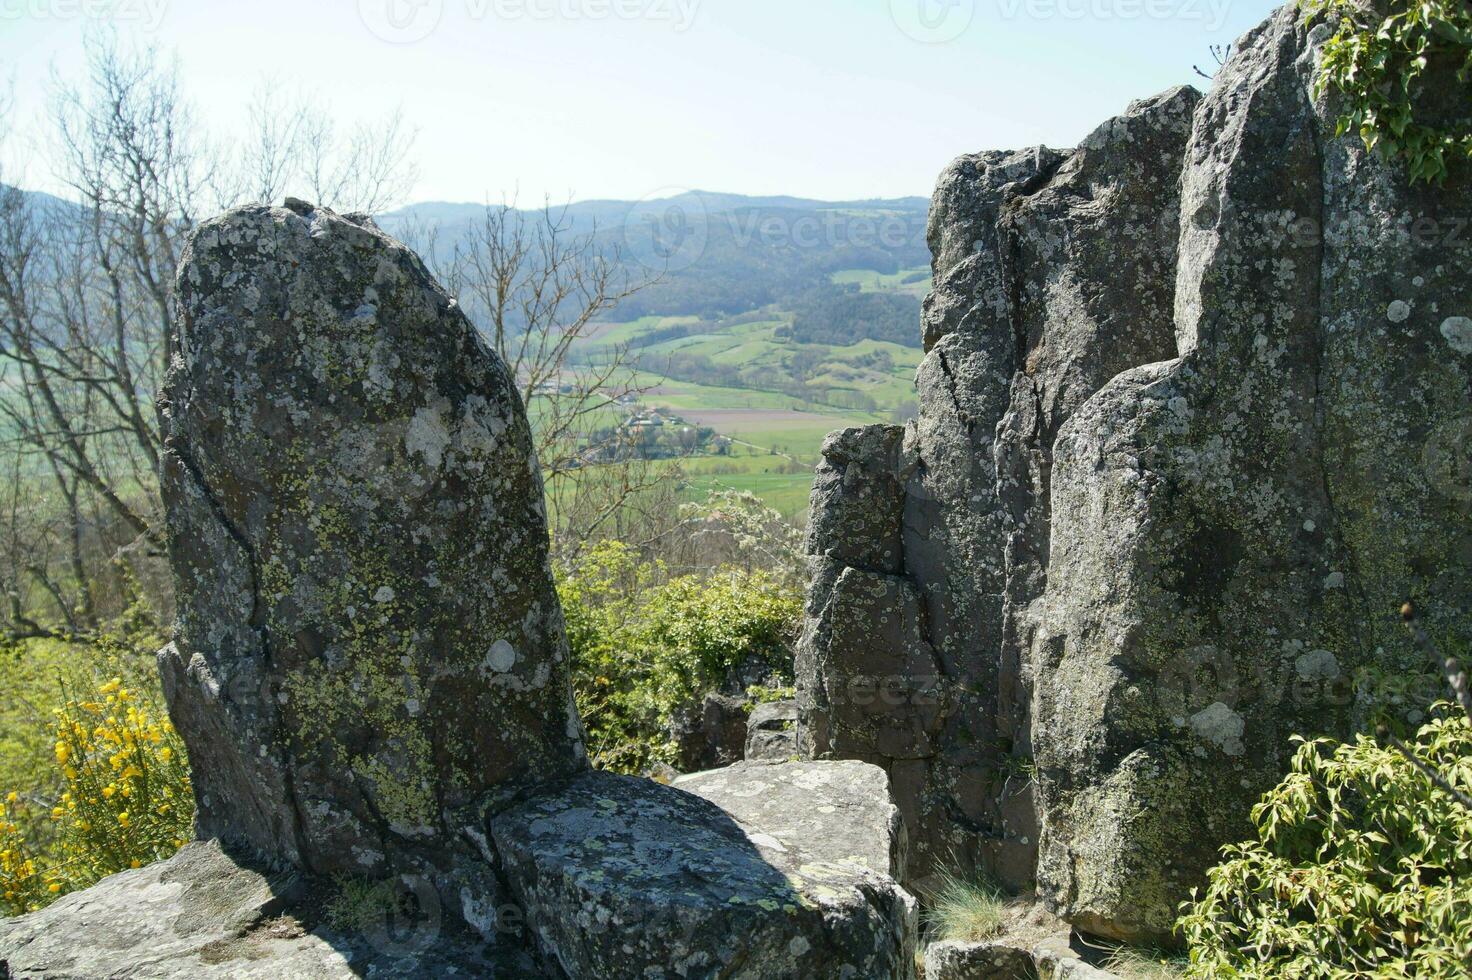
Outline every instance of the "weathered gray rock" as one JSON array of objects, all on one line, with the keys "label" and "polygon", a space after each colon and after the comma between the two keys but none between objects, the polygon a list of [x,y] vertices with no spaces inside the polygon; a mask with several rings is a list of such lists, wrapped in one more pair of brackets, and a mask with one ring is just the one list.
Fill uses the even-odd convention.
[{"label": "weathered gray rock", "polygon": [[748,761],[782,762],[796,758],[799,753],[798,725],[799,713],[797,701],[779,701],[759,704],[753,708],[748,719],[744,758]]},{"label": "weathered gray rock", "polygon": [[1032,980],[1036,975],[1033,958],[1028,951],[1002,943],[973,943],[951,940],[930,944],[925,951],[925,980]]},{"label": "weathered gray rock", "polygon": [[1366,691],[1352,692],[1352,676],[1425,669],[1394,620],[1404,596],[1415,595],[1429,615],[1448,625],[1472,607],[1469,502],[1442,489],[1421,462],[1468,416],[1472,363],[1448,345],[1439,328],[1449,316],[1472,310],[1472,237],[1414,235],[1418,226],[1467,228],[1472,217],[1472,194],[1465,178],[1444,187],[1411,187],[1401,166],[1368,157],[1353,137],[1335,138],[1336,110],[1311,99],[1316,48],[1291,7],[1243,39],[1198,113],[1183,179],[1183,220],[1175,315],[1180,358],[1121,374],[1075,416],[1058,438],[1052,578],[1039,655],[1036,719],[1045,829],[1039,874],[1045,889],[1080,928],[1126,939],[1168,937],[1173,911],[1225,843],[1247,835],[1249,807],[1287,770],[1293,733],[1345,735],[1363,726]]},{"label": "weathered gray rock", "polygon": [[1121,980],[1117,975],[1087,962],[1082,958],[1065,937],[1059,937],[1039,944],[1032,951],[1038,980]]},{"label": "weathered gray rock", "polygon": [[411,872],[434,880],[447,907],[488,929],[500,892],[484,846],[486,818],[525,786],[587,768],[567,676],[567,643],[548,564],[541,481],[523,408],[509,372],[410,251],[371,225],[293,201],[288,208],[245,207],[204,223],[192,237],[179,270],[179,351],[159,403],[166,441],[162,477],[178,606],[175,642],[159,656],[170,713],[190,749],[202,837],[218,837],[314,873],[383,878]]},{"label": "weathered gray rock", "polygon": [[[1182,88],[1133,106],[1066,156],[1043,150],[962,158],[943,175],[931,214],[936,289],[925,309],[920,421],[824,463],[814,495],[815,512],[866,509],[864,517],[814,515],[815,580],[799,667],[800,699],[814,755],[870,759],[890,770],[901,809],[913,820],[917,873],[949,856],[1017,885],[1036,874],[1040,894],[1080,929],[1122,939],[1169,942],[1175,910],[1225,843],[1247,834],[1250,804],[1286,770],[1293,733],[1347,735],[1363,725],[1376,691],[1351,681],[1424,669],[1393,616],[1407,594],[1444,627],[1472,609],[1472,496],[1466,434],[1471,431],[1472,185],[1463,171],[1442,186],[1411,185],[1402,165],[1367,156],[1354,134],[1335,136],[1338,107],[1312,94],[1315,59],[1326,28],[1307,29],[1291,6],[1242,39],[1205,100]],[[880,718],[835,703],[831,690],[848,671],[883,672],[884,657],[897,675],[936,666],[939,709],[931,716],[904,702]],[[1464,112],[1472,86],[1447,77],[1427,93]],[[825,527],[865,528],[868,541],[827,542]],[[899,528],[900,565],[864,564],[889,550]]]},{"label": "weathered gray rock", "polygon": [[[800,828],[788,813],[771,829],[742,821],[704,798],[644,780],[595,771],[537,796],[498,818],[493,831],[505,872],[546,958],[573,978],[659,977],[792,978],[805,977],[898,978],[913,977],[917,923],[915,900],[867,862],[890,859],[888,853],[874,853],[874,840],[884,841],[893,816],[870,805],[861,831],[867,852],[791,835]],[[712,780],[722,779],[721,794],[743,813],[764,818],[758,803],[730,786],[751,775],[787,792],[814,770],[794,770],[790,780],[773,776],[782,766],[742,766],[733,774],[689,777],[716,790]],[[823,792],[882,787],[882,772],[857,783],[848,769],[837,778],[816,781],[804,809],[822,815],[824,806],[833,806],[826,829],[835,831],[853,811],[839,809],[842,794],[828,804]]]},{"label": "weathered gray rock", "polygon": [[693,772],[730,765],[741,760],[746,742],[749,702],[743,698],[715,692],[705,694],[697,706],[677,712],[670,726],[670,735],[676,749],[675,765],[680,772]]},{"label": "weathered gray rock", "polygon": [[[962,157],[942,175],[932,206],[930,236],[937,282],[923,315],[927,356],[917,375],[923,413],[915,427],[854,430],[830,438],[815,484],[809,546],[816,574],[798,665],[806,750],[815,757],[857,757],[886,767],[915,836],[917,888],[945,864],[967,875],[977,870],[1018,888],[1031,885],[1038,830],[1028,770],[1030,609],[1046,580],[1052,442],[1063,421],[1092,393],[1124,368],[1173,354],[1170,283],[1176,247],[1176,181],[1197,96],[1185,88],[1131,106],[1068,154],[1042,149]],[[859,683],[858,702],[833,691]],[[864,683],[883,687],[884,697],[868,697]]]},{"label": "weathered gray rock", "polygon": [[188,844],[173,859],[110,877],[90,888],[64,897],[44,910],[20,918],[0,920],[0,976],[36,980],[91,978],[232,978],[236,980],[348,980],[352,978],[491,977],[535,978],[542,975],[528,957],[507,951],[490,952],[484,941],[446,923],[426,919],[417,930],[391,931],[388,922],[368,924],[367,931],[349,934],[298,919],[304,884],[294,872],[263,873],[245,869],[212,842]]},{"label": "weathered gray rock", "polygon": [[856,761],[762,763],[749,761],[724,769],[684,776],[675,780],[674,787],[711,801],[732,817],[752,837],[760,836],[765,844],[773,840],[781,850],[802,853],[804,861],[860,865],[889,878],[903,880],[908,856],[908,838],[898,809],[892,802],[887,776],[879,767]]}]

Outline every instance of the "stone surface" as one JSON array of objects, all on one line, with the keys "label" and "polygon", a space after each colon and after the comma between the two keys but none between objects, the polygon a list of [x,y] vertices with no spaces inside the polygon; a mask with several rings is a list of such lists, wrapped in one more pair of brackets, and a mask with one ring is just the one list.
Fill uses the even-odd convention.
[{"label": "stone surface", "polygon": [[[885,874],[852,857],[817,840],[780,839],[793,825],[784,823],[771,834],[759,825],[741,823],[705,798],[645,780],[594,771],[534,797],[495,822],[495,840],[511,887],[525,911],[545,958],[572,977],[712,977],[757,979],[773,977],[904,978],[915,975],[916,902]],[[815,791],[804,807],[819,814],[827,804]],[[836,830],[841,818],[835,801],[831,827]],[[731,795],[734,806],[749,806],[737,793]],[[781,768],[742,766],[738,772]]]},{"label": "stone surface", "polygon": [[1002,943],[972,943],[961,941],[944,941],[930,944],[925,951],[925,980],[1031,980],[1035,975],[1034,961],[1030,952]]},{"label": "stone surface", "polygon": [[[1226,842],[1247,836],[1249,807],[1287,770],[1294,733],[1345,736],[1364,727],[1373,686],[1354,691],[1351,678],[1426,670],[1394,618],[1407,594],[1445,625],[1472,608],[1467,500],[1438,486],[1422,460],[1468,415],[1472,364],[1443,341],[1443,319],[1472,309],[1472,236],[1416,236],[1417,226],[1468,228],[1472,205],[1467,182],[1412,188],[1398,166],[1367,156],[1354,137],[1334,138],[1336,110],[1311,98],[1315,43],[1288,7],[1242,40],[1200,108],[1183,173],[1182,229],[1175,308],[1179,358],[1122,373],[1075,415],[1057,438],[1050,593],[1037,645],[1036,744],[1044,827],[1039,875],[1044,890],[1079,928],[1124,939],[1167,939],[1175,908]],[[1408,307],[1403,318],[1385,315],[1397,301]]]},{"label": "stone surface", "polygon": [[[1286,771],[1293,733],[1347,735],[1365,726],[1378,677],[1426,671],[1393,614],[1408,594],[1441,627],[1472,609],[1471,409],[1472,187],[1462,170],[1443,185],[1410,185],[1402,165],[1367,155],[1355,135],[1335,136],[1338,107],[1311,90],[1322,27],[1308,29],[1289,6],[1243,38],[1204,99],[1183,88],[1134,105],[1067,154],[1043,149],[962,157],[941,176],[931,211],[935,290],[925,306],[917,423],[834,434],[816,477],[810,547],[815,572],[797,670],[805,754],[872,761],[888,770],[914,840],[913,885],[944,864],[1028,886],[1080,929],[1118,939],[1169,942],[1176,909],[1225,843],[1247,835],[1250,805]],[[1446,78],[1426,97],[1464,106],[1470,84]]]},{"label": "stone surface", "polygon": [[676,747],[676,768],[682,772],[692,772],[730,765],[742,759],[747,736],[749,702],[745,698],[714,692],[705,695],[696,708],[677,712],[670,726],[670,736]]},{"label": "stone surface", "polygon": [[543,975],[527,956],[506,952],[492,954],[481,939],[439,926],[416,935],[393,932],[387,926],[349,935],[321,925],[307,928],[295,915],[303,884],[294,872],[267,874],[241,867],[214,842],[188,844],[173,859],[110,877],[89,889],[63,897],[43,911],[0,922],[0,977],[93,980],[130,977],[189,980],[206,976],[244,980],[348,980],[352,978],[493,977],[535,978]]},{"label": "stone surface", "polygon": [[798,723],[799,713],[797,701],[779,701],[759,704],[753,708],[748,719],[744,758],[748,761],[782,762],[795,759],[799,753]]},{"label": "stone surface", "polygon": [[904,879],[909,843],[899,811],[891,801],[887,777],[880,768],[854,760],[823,762],[747,762],[724,769],[679,777],[673,786],[716,804],[753,837],[760,835],[765,841],[776,841],[782,850],[801,853],[806,861],[859,865],[896,880]]},{"label": "stone surface", "polygon": [[378,878],[412,872],[435,881],[445,905],[472,921],[499,903],[498,887],[483,846],[486,818],[524,786],[587,768],[567,676],[567,642],[548,563],[541,480],[523,407],[509,373],[411,251],[361,220],[290,200],[288,208],[242,208],[202,224],[190,240],[178,273],[179,351],[159,401],[165,443],[162,482],[178,608],[175,642],[159,656],[170,714],[190,749],[202,837],[219,837],[311,872]]},{"label": "stone surface", "polygon": [[1061,937],[1041,943],[1032,950],[1037,980],[1121,980],[1117,975],[1086,962],[1066,939]]},{"label": "stone surface", "polygon": [[837,432],[825,446],[814,489],[809,547],[816,574],[798,666],[806,753],[818,757],[853,757],[883,765],[890,773],[917,846],[913,880],[919,889],[944,865],[968,875],[977,870],[1018,888],[1031,885],[1038,828],[1026,768],[1031,753],[1028,705],[1030,610],[1046,579],[1052,441],[1063,421],[1116,372],[1173,353],[1170,278],[1174,263],[1178,206],[1174,189],[1198,96],[1184,87],[1132,106],[1069,153],[1041,149],[961,157],[941,176],[932,205],[930,234],[936,285],[925,306],[923,330],[928,353],[917,375],[922,411],[918,425]]}]

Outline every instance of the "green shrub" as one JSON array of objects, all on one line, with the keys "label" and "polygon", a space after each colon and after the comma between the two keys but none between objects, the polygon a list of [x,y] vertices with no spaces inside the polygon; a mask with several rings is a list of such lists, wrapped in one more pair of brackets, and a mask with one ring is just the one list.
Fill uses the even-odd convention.
[{"label": "green shrub", "polygon": [[54,710],[52,760],[63,788],[47,812],[57,831],[47,837],[22,829],[26,810],[35,808],[35,801],[11,790],[0,805],[0,907],[15,915],[40,907],[62,893],[86,887],[104,876],[169,857],[192,836],[194,804],[183,743],[162,713],[115,677],[84,692],[62,690],[62,704]]},{"label": "green shrub", "polygon": [[596,766],[632,774],[675,757],[666,731],[675,710],[730,681],[737,667],[754,657],[778,678],[791,682],[792,673],[791,643],[801,616],[802,596],[795,587],[767,573],[725,570],[706,576],[682,576],[668,579],[661,563],[640,562],[632,548],[616,541],[596,546],[557,580],[572,649],[574,690],[589,737],[589,752]]},{"label": "green shrub", "polygon": [[1315,85],[1319,95],[1331,87],[1344,95],[1347,107],[1338,124],[1339,135],[1357,131],[1368,149],[1379,151],[1385,158],[1405,160],[1413,180],[1444,181],[1451,160],[1472,157],[1472,128],[1468,116],[1467,84],[1472,74],[1472,7],[1464,0],[1395,0],[1373,4],[1357,0],[1304,0],[1307,11],[1327,14],[1338,29],[1326,44]]},{"label": "green shrub", "polygon": [[[1251,813],[1260,839],[1224,848],[1225,862],[1208,872],[1208,889],[1199,900],[1184,907],[1179,927],[1190,946],[1189,976],[1277,980],[1354,977],[1465,978],[1472,959],[1472,813],[1431,781],[1398,752],[1362,735],[1349,745],[1322,739],[1301,744],[1288,775]],[[1412,742],[1409,750],[1463,793],[1472,790],[1472,726],[1455,708],[1440,705]]]}]

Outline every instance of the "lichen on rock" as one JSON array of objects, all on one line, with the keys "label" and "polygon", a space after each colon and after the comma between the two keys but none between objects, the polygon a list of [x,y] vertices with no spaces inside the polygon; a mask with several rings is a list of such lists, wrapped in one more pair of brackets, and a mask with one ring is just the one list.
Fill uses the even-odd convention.
[{"label": "lichen on rock", "polygon": [[297,202],[285,208],[242,208],[205,223],[193,234],[179,270],[180,349],[159,403],[166,440],[163,485],[179,611],[175,643],[160,657],[171,714],[191,749],[202,834],[242,843],[316,873],[379,877],[411,870],[442,880],[452,905],[467,887],[484,902],[496,889],[493,875],[467,837],[522,786],[586,769],[567,673],[567,645],[549,568],[541,480],[515,381],[414,254],[370,224]]},{"label": "lichen on rock", "polygon": [[[1134,105],[1067,154],[1044,149],[963,156],[942,175],[931,210],[936,289],[924,308],[919,421],[863,454],[826,452],[813,492],[814,577],[798,674],[807,750],[818,757],[867,759],[889,768],[916,842],[916,873],[942,866],[1032,886],[1080,929],[1119,939],[1170,942],[1176,909],[1226,843],[1247,835],[1250,805],[1287,770],[1292,734],[1344,736],[1364,726],[1377,694],[1366,679],[1430,669],[1409,646],[1394,614],[1407,595],[1448,628],[1472,606],[1469,331],[1472,200],[1465,175],[1422,186],[1336,128],[1336,107],[1312,85],[1325,32],[1288,6],[1242,38],[1205,98],[1180,88]],[[902,691],[920,650],[936,667],[939,705],[923,725],[909,700],[866,714],[833,699],[834,685],[853,671],[898,675]],[[884,581],[893,601],[878,601],[858,576]],[[900,533],[899,561],[875,564]]]}]

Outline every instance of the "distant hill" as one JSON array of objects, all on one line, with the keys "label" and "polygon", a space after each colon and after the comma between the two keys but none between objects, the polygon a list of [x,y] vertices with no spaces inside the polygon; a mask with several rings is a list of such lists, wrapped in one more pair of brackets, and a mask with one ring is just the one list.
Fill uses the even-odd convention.
[{"label": "distant hill", "polygon": [[[633,202],[601,200],[580,202],[555,209],[572,234],[595,234],[603,245],[621,252],[630,277],[659,280],[622,303],[616,318],[627,321],[649,316],[695,316],[714,320],[762,310],[798,311],[793,329],[804,341],[840,345],[875,339],[919,347],[919,299],[907,292],[889,296],[834,281],[835,274],[861,271],[889,277],[930,263],[925,234],[929,200],[919,197],[831,202],[784,196],[760,197],[693,191],[667,198]],[[428,202],[382,215],[377,220],[386,230],[403,236],[414,228],[436,231],[440,249],[448,250],[483,215],[483,204]]]}]

